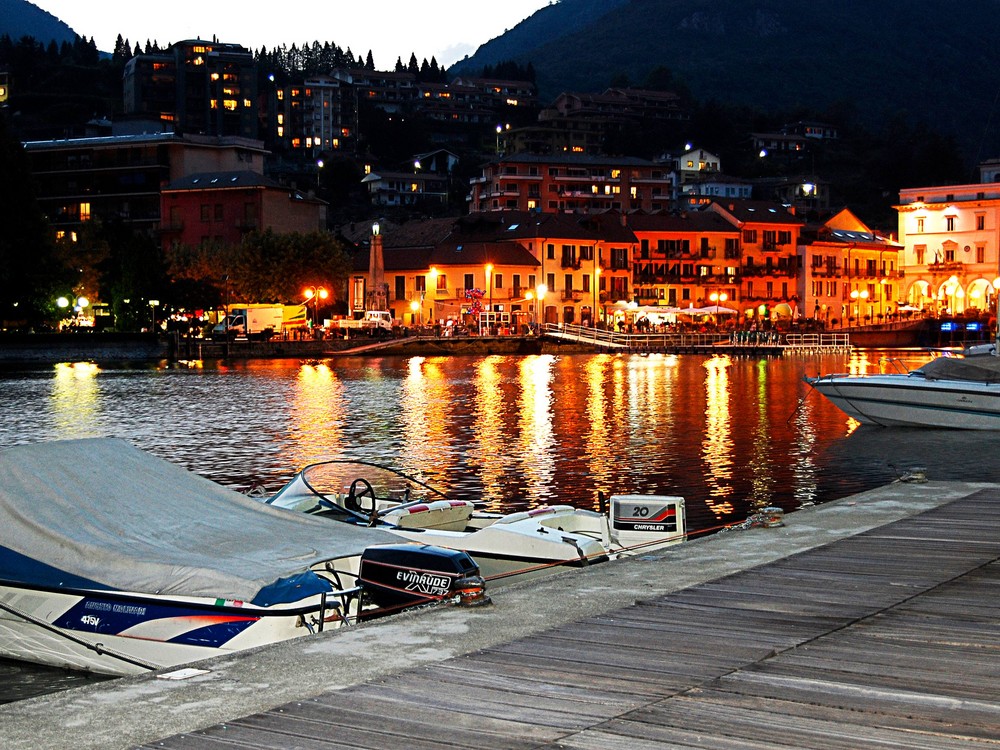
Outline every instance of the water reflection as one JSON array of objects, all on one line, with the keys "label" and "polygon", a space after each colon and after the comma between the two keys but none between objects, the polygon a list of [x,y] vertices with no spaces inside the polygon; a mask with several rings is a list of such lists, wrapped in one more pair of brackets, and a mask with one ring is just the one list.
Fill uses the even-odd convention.
[{"label": "water reflection", "polygon": [[731,361],[728,356],[716,356],[707,360],[703,365],[706,371],[705,388],[706,397],[704,435],[702,442],[702,457],[707,475],[708,495],[707,503],[717,517],[731,513],[734,508],[729,500],[733,492],[731,481],[733,464],[732,454],[731,421],[729,405],[730,397],[728,371]]},{"label": "water reflection", "polygon": [[288,467],[297,469],[320,458],[337,458],[342,456],[330,454],[331,448],[343,446],[343,425],[347,418],[344,407],[346,399],[344,384],[336,375],[328,363],[308,364],[300,365],[290,403],[291,411],[287,439],[288,448],[286,454]]},{"label": "water reflection", "polygon": [[[850,435],[858,426],[802,382],[802,375],[879,367],[878,355],[825,355],[763,359],[688,356],[599,354],[586,356],[347,358],[307,364],[289,360],[206,364],[205,368],[103,368],[68,366],[0,375],[0,404],[6,417],[0,425],[0,447],[26,441],[97,435],[115,435],[227,485],[243,489],[258,483],[276,489],[304,464],[320,457],[349,457],[391,463],[455,494],[487,501],[493,508],[516,509],[560,501],[594,508],[597,492],[678,494],[687,498],[691,523],[708,527],[741,520],[755,507],[774,504],[789,510],[804,502],[819,502],[873,481],[872,475],[859,480],[840,458],[833,467],[823,456],[828,447]],[[882,466],[882,479],[895,478],[890,468]]]},{"label": "water reflection", "polygon": [[68,437],[83,437],[89,434],[93,424],[99,420],[99,397],[97,377],[100,371],[98,366],[89,362],[77,362],[56,364],[52,388],[51,408],[56,429]]},{"label": "water reflection", "polygon": [[[520,424],[511,431],[517,438],[521,472],[524,478],[524,491],[529,497],[544,498],[547,503],[555,501],[552,491],[556,456],[561,452],[555,442],[554,432],[552,379],[555,357],[551,355],[528,356],[520,361],[518,371],[520,396],[518,400]],[[576,406],[571,402],[562,405],[560,417]],[[578,449],[579,441],[572,448]]]}]

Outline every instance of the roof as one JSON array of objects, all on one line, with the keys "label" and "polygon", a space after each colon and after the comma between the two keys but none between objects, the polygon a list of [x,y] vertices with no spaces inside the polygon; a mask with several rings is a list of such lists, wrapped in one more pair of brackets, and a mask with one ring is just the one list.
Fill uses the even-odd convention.
[{"label": "roof", "polygon": [[188,175],[172,181],[163,188],[163,192],[172,191],[218,189],[273,188],[285,188],[283,186],[260,173],[248,170],[234,171],[206,172]]},{"label": "roof", "polygon": [[637,233],[674,232],[712,232],[738,234],[739,228],[714,211],[689,211],[680,213],[660,214],[643,214],[629,216],[628,222],[631,229]]},{"label": "roof", "polygon": [[804,224],[803,220],[791,213],[787,207],[780,203],[768,201],[730,199],[714,200],[711,205],[732,216],[741,223],[764,223],[794,225],[800,225]]}]

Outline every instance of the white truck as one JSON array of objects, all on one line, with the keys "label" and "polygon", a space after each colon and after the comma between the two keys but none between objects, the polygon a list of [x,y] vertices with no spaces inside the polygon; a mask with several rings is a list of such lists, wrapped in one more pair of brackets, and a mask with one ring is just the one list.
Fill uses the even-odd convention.
[{"label": "white truck", "polygon": [[281,333],[284,315],[284,305],[257,305],[245,307],[233,307],[224,319],[213,328],[213,337],[228,338],[242,337],[267,340],[276,333]]},{"label": "white truck", "polygon": [[393,320],[391,312],[370,310],[365,312],[363,318],[344,318],[333,321],[330,327],[348,332],[353,330],[367,332],[368,335],[377,336],[385,336],[391,333],[393,326]]}]

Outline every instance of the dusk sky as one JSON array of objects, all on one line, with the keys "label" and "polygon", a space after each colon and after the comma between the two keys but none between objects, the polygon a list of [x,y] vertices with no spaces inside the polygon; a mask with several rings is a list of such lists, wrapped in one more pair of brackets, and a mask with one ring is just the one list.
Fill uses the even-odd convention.
[{"label": "dusk sky", "polygon": [[434,58],[445,67],[475,52],[479,45],[503,34],[552,0],[511,0],[486,7],[463,0],[369,0],[362,2],[307,2],[292,0],[270,4],[260,3],[235,4],[200,0],[176,0],[160,3],[147,3],[134,0],[30,0],[34,4],[68,24],[79,35],[94,39],[99,50],[111,52],[119,33],[133,45],[155,40],[161,46],[186,39],[218,37],[218,41],[241,44],[253,50],[315,41],[332,42],[364,58],[371,49],[377,69],[391,69],[400,56],[405,65],[412,51],[419,61]]}]

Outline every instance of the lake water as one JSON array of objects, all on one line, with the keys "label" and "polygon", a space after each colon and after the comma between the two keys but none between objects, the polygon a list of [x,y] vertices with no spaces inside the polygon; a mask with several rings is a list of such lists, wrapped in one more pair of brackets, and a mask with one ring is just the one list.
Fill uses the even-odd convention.
[{"label": "lake water", "polygon": [[[85,363],[0,372],[0,448],[30,441],[113,435],[242,492],[254,488],[277,489],[303,465],[319,458],[355,458],[391,464],[453,495],[486,502],[492,510],[518,510],[556,502],[596,508],[598,492],[678,494],[686,498],[690,531],[707,531],[743,521],[754,510],[774,504],[790,512],[803,504],[824,502],[888,483],[915,466],[925,468],[930,479],[1000,481],[1000,467],[988,458],[998,437],[985,433],[862,429],[802,382],[803,376],[831,372],[870,372],[894,367],[878,352],[752,358],[658,355],[611,355],[345,358],[318,363],[282,360],[151,366],[101,366]],[[12,685],[0,702],[70,686],[85,678],[0,662],[0,685]],[[926,360],[926,355],[893,353],[914,367]]]}]

